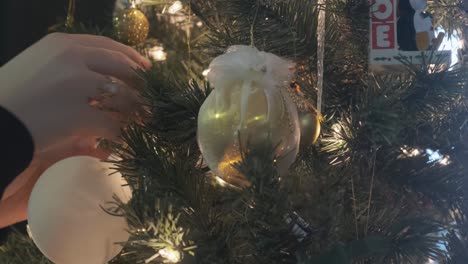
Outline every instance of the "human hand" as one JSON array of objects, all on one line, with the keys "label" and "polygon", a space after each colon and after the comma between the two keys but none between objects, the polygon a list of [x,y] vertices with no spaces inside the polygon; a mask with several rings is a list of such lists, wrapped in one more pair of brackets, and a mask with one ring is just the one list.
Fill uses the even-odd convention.
[{"label": "human hand", "polygon": [[61,160],[69,157],[82,155],[91,156],[101,159],[106,159],[110,154],[110,152],[96,147],[96,139],[92,138],[81,140],[77,138],[74,140],[69,140],[66,144],[54,146],[47,151],[36,154],[30,166],[11,182],[5,190],[2,197],[0,197],[0,229],[16,223],[26,220],[27,216],[28,202],[34,186],[39,177],[51,166],[55,163]]},{"label": "human hand", "polygon": [[[0,69],[0,105],[14,114],[26,125],[33,137],[36,151],[31,165],[8,186],[0,200],[0,228],[4,227],[27,218],[27,205],[33,186],[41,174],[54,163],[65,158],[78,155],[94,156],[102,159],[107,157],[109,153],[95,148],[96,138],[114,138],[119,135],[122,119],[127,118],[139,110],[138,98],[133,90],[129,88],[135,84],[135,74],[134,69],[139,67],[146,68],[150,67],[151,63],[131,48],[103,37],[84,35],[71,35],[56,33],[47,36],[26,50]],[[110,82],[110,77],[123,82]],[[103,107],[113,111],[100,111]]]},{"label": "human hand", "polygon": [[[121,125],[121,117],[130,114],[134,110],[135,96],[132,90],[123,86],[116,86],[110,82],[109,77],[117,78],[125,83],[130,87],[135,84],[135,68],[147,68],[151,66],[150,61],[143,57],[131,48],[104,37],[87,35],[73,35],[58,33],[48,35],[27,49],[0,69],[0,104],[18,117],[26,126],[32,134],[37,152],[43,152],[58,145],[66,145],[73,140],[94,137],[115,138],[119,133]],[[117,110],[120,115],[99,110],[96,104]]]}]

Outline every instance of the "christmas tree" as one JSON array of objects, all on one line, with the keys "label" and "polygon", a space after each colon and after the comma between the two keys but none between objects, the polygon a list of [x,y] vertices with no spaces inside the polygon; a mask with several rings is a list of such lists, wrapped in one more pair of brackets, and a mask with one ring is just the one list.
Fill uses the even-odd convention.
[{"label": "christmas tree", "polygon": [[[344,0],[311,1],[307,0],[221,0],[147,1],[126,7],[122,12],[138,10],[146,14],[141,17],[132,17],[140,26],[134,27],[118,13],[113,29],[92,29],[69,17],[64,23],[55,27],[56,31],[104,35],[132,45],[153,59],[153,70],[135,72],[144,83],[139,89],[146,118],[126,126],[120,142],[102,142],[114,151],[113,167],[125,178],[132,191],[132,198],[127,204],[117,198],[104,211],[126,219],[130,236],[128,241],[118,241],[124,249],[110,263],[359,263],[444,263],[459,264],[468,262],[468,180],[465,163],[468,159],[468,136],[467,73],[464,63],[452,65],[426,51],[416,63],[408,57],[398,55],[394,66],[377,71],[372,70],[369,48],[373,28],[369,26],[375,2]],[[283,151],[289,119],[268,120],[268,135],[261,141],[256,139],[264,126],[249,130],[249,137],[243,137],[222,114],[215,117],[237,137],[238,157],[230,159],[223,167],[207,157],[210,150],[201,138],[202,112],[202,106],[210,95],[222,89],[209,77],[216,65],[209,63],[235,45],[241,45],[276,55],[294,63],[294,74],[290,82],[279,88],[280,94],[292,100],[275,104],[275,109],[292,105],[299,112],[294,116],[300,128],[300,142],[296,153]],[[18,233],[11,235],[6,244],[0,247],[0,263],[51,263],[39,250],[31,239]],[[434,13],[434,26],[441,24],[450,32],[457,30],[461,39],[466,28],[466,16],[462,2],[445,0],[432,2],[428,9]],[[284,156],[292,156],[295,163],[283,165]],[[254,109],[248,104],[241,109]],[[250,104],[261,104],[259,99]]]}]

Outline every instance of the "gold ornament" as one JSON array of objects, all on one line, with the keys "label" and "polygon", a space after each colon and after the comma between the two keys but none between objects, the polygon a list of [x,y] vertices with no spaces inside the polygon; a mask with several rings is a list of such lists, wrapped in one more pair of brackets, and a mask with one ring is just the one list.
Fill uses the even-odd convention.
[{"label": "gold ornament", "polygon": [[320,134],[321,128],[319,118],[316,112],[299,112],[299,118],[301,134],[301,138],[300,141],[301,145],[309,145],[314,144],[317,140]]},{"label": "gold ornament", "polygon": [[279,144],[275,154],[278,158],[276,162],[280,174],[284,175],[295,159],[299,149],[300,130],[296,106],[285,89],[284,82],[289,79],[289,68],[288,62],[270,53],[260,52],[255,47],[245,46],[232,46],[227,53],[214,59],[209,68],[208,79],[215,89],[204,102],[199,112],[197,133],[198,143],[205,161],[215,174],[226,182],[238,187],[250,186],[249,181],[232,166],[242,160],[241,152],[247,148],[251,149],[262,148],[268,143]]},{"label": "gold ornament", "polygon": [[132,8],[121,10],[113,19],[113,23],[115,32],[118,40],[126,44],[131,45],[136,45],[141,43],[146,40],[149,32],[149,22],[147,18],[144,13],[136,8],[132,7]]},{"label": "gold ornament", "polygon": [[304,146],[314,144],[317,140],[320,134],[321,128],[320,122],[320,118],[315,107],[306,99],[297,82],[292,82],[290,86],[290,94],[294,101],[298,107],[298,113],[301,133],[300,144]]}]

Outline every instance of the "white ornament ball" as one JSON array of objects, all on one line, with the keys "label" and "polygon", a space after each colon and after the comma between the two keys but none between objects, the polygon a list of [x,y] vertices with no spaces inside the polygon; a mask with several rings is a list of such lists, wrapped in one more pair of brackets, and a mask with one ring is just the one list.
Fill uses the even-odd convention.
[{"label": "white ornament ball", "polygon": [[114,201],[113,195],[118,196],[124,203],[130,199],[131,193],[129,187],[125,186],[125,181],[119,173],[110,174],[114,172],[109,168],[109,164],[101,162],[96,158],[84,156],[76,156],[58,162],[45,171],[35,185],[30,197],[28,208],[28,220],[33,240],[42,253],[56,264],[104,264],[113,258],[121,251],[122,247],[115,243],[127,241],[129,237],[128,226],[125,218],[108,214],[100,207],[109,208],[108,202]]}]

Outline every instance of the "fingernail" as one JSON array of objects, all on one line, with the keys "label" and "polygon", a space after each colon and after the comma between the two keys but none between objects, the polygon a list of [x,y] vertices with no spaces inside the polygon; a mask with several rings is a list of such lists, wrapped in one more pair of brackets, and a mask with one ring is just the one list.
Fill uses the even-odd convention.
[{"label": "fingernail", "polygon": [[149,69],[151,68],[152,64],[152,62],[147,58],[142,56],[142,63],[144,67],[144,68]]},{"label": "fingernail", "polygon": [[113,83],[107,83],[103,86],[103,90],[112,94],[117,94],[119,90],[119,85],[117,83],[111,82]]},{"label": "fingernail", "polygon": [[94,149],[98,146],[97,145],[96,141],[88,138],[82,140],[80,140],[77,145],[79,149],[86,150],[90,149],[90,148]]}]

